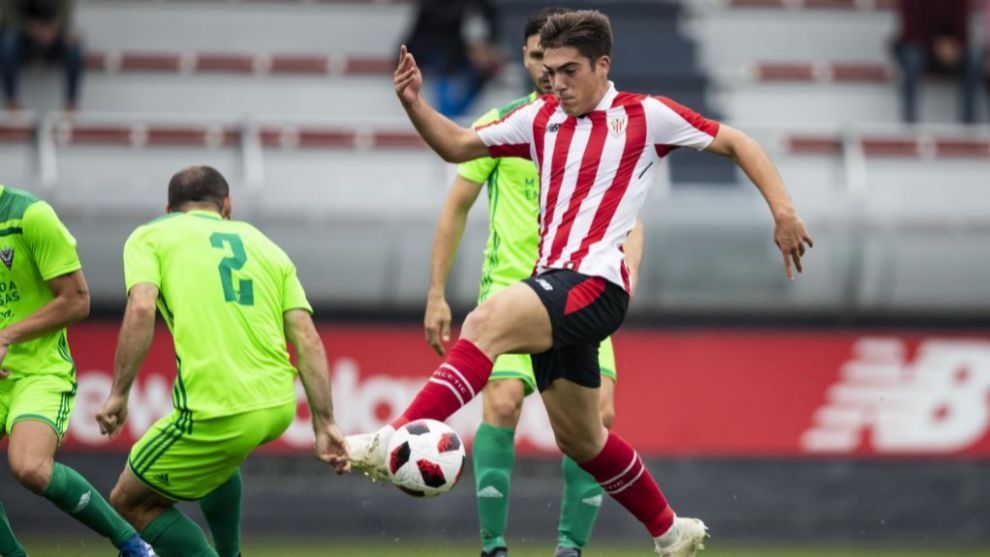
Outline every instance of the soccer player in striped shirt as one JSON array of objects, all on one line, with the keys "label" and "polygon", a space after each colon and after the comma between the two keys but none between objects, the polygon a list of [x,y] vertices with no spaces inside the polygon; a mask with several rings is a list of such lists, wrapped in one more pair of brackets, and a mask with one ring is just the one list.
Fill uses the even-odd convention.
[{"label": "soccer player in striped shirt", "polygon": [[394,78],[395,91],[417,131],[442,158],[455,163],[487,155],[526,157],[536,162],[541,178],[540,243],[534,276],[494,294],[467,316],[457,343],[407,409],[392,423],[379,431],[347,438],[354,467],[376,478],[385,472],[384,446],[396,427],[420,418],[445,419],[481,391],[492,371],[492,360],[504,353],[531,353],[538,383],[559,446],[647,528],[661,557],[692,557],[703,547],[707,527],[699,520],[677,517],[636,452],[619,436],[603,428],[598,411],[600,376],[595,355],[598,343],[620,326],[628,307],[629,275],[621,246],[640,211],[659,159],[677,147],[685,146],[733,158],[762,193],[774,219],[774,240],[781,252],[789,279],[802,270],[801,257],[813,243],[770,159],[754,140],[741,132],[702,117],[669,99],[617,91],[608,79],[612,38],[609,19],[598,11],[580,11],[551,16],[539,32],[553,95],[538,98],[491,124],[474,129],[462,128],[437,113],[421,98],[422,76],[411,54],[403,48]]},{"label": "soccer player in striped shirt", "polygon": [[[88,316],[90,302],[87,284],[76,249],[76,241],[49,204],[26,192],[0,185],[0,326],[0,437],[9,436],[8,462],[15,478],[27,489],[49,500],[59,509],[111,541],[123,557],[145,557],[153,554],[129,524],[114,511],[110,505],[88,481],[73,469],[53,460],[67,427],[76,395],[75,366],[67,339],[67,327]],[[26,557],[27,552],[14,536],[4,510],[0,504],[0,555],[7,557]]]},{"label": "soccer player in striped shirt", "polygon": [[[479,304],[495,293],[531,275],[536,260],[539,237],[539,175],[536,167],[530,159],[482,157],[460,165],[437,227],[431,264],[431,285],[424,322],[428,341],[440,355],[444,355],[452,318],[444,293],[452,262],[465,226],[467,215],[483,187],[487,187],[490,232],[485,254],[478,300]],[[505,537],[514,454],[514,433],[519,420],[524,398],[536,390],[536,381],[530,356],[526,354],[502,354],[495,360],[492,374],[482,391],[483,419],[475,435],[472,452],[483,557],[502,557],[508,553]],[[564,482],[556,557],[579,557],[591,534],[602,499],[602,489],[591,475],[581,469],[573,459],[565,456],[562,463]],[[502,107],[490,110],[475,122],[476,126],[496,121],[516,108],[550,92],[549,81],[543,68],[543,53],[539,43],[539,31],[550,15],[569,11],[559,8],[548,8],[533,14],[525,23],[523,54],[524,64],[534,85],[535,91]],[[601,375],[601,411],[603,424],[610,428],[614,415],[614,391],[617,372],[611,338],[606,338],[599,347],[598,362]],[[639,262],[642,252],[642,227],[637,225],[624,244],[627,260]],[[633,277],[639,266],[630,264]]]},{"label": "soccer player in striped shirt", "polygon": [[[115,508],[137,528],[161,557],[239,557],[240,549],[241,462],[256,448],[279,437],[290,425],[296,414],[295,376],[299,375],[308,399],[314,429],[316,457],[343,473],[350,470],[343,438],[333,418],[328,366],[323,345],[312,321],[310,306],[290,258],[260,231],[246,222],[230,220],[231,202],[227,181],[213,168],[203,166],[184,169],[171,178],[168,193],[168,214],[135,229],[124,246],[124,268],[128,299],[116,351],[112,390],[97,417],[102,433],[116,435],[126,420],[129,390],[153,339],[156,305],[173,335],[178,371],[173,393],[174,411],[154,424],[134,446],[110,498]],[[174,506],[178,500],[198,501],[217,547],[210,547],[201,529]],[[286,344],[287,339],[297,350],[298,371],[291,363]]]}]

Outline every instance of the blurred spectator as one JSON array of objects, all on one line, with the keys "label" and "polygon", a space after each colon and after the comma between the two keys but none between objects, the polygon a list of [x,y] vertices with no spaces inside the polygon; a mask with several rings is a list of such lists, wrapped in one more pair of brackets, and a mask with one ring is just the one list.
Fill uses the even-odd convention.
[{"label": "blurred spectator", "polygon": [[412,30],[405,43],[424,70],[435,74],[436,102],[437,109],[446,116],[456,117],[464,114],[488,81],[498,70],[501,64],[501,58],[496,47],[498,36],[498,23],[492,0],[418,0],[417,13]]},{"label": "blurred spectator", "polygon": [[925,73],[953,75],[960,77],[961,101],[960,121],[972,124],[975,120],[975,100],[979,83],[979,52],[969,44],[968,19],[968,0],[900,0],[901,33],[894,48],[902,70],[902,113],[904,121],[911,123],[917,122],[918,89],[921,79]]},{"label": "blurred spectator", "polygon": [[66,81],[65,110],[75,110],[78,106],[80,83],[83,66],[83,52],[81,42],[71,29],[72,0],[0,0],[0,9],[3,19],[0,31],[0,69],[7,108],[14,111],[21,108],[18,92],[18,81],[20,65],[36,56],[40,56],[51,62],[61,60],[64,65]]}]

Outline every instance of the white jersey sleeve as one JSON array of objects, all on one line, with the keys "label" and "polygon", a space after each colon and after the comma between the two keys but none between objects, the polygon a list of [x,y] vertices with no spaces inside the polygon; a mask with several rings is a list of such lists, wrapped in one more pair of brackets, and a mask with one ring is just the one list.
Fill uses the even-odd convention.
[{"label": "white jersey sleeve", "polygon": [[534,121],[545,103],[541,98],[521,106],[496,121],[475,128],[482,141],[488,148],[490,156],[494,158],[503,157],[517,157],[534,160]]},{"label": "white jersey sleeve", "polygon": [[668,152],[679,147],[689,147],[699,151],[708,147],[718,133],[719,123],[704,117],[692,110],[665,97],[649,97],[643,101],[649,129],[649,139],[654,145],[661,158]]}]

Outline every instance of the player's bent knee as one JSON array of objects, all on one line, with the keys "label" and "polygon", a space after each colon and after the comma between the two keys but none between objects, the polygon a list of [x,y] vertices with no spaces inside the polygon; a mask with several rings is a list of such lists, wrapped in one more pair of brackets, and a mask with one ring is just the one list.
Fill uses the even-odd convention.
[{"label": "player's bent knee", "polygon": [[601,417],[603,426],[607,429],[611,429],[615,416],[615,412],[613,407],[606,408],[601,408]]},{"label": "player's bent knee", "polygon": [[556,437],[557,444],[562,453],[577,462],[585,462],[592,459],[598,455],[602,448],[597,439],[583,437],[578,435],[558,434]]},{"label": "player's bent knee", "polygon": [[39,494],[44,492],[47,488],[51,477],[52,467],[52,461],[47,459],[27,458],[22,457],[20,458],[10,458],[9,462],[12,473],[17,481],[23,486],[33,492]]},{"label": "player's bent knee", "polygon": [[486,398],[484,413],[487,421],[492,425],[504,428],[515,428],[520,417],[522,406],[522,399],[511,396],[508,392],[503,392],[498,395]]}]

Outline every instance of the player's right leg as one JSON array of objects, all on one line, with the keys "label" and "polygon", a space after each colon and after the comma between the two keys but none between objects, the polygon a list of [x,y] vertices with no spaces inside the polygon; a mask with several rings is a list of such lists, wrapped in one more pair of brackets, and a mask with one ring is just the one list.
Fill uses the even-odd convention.
[{"label": "player's right leg", "polygon": [[81,475],[73,469],[55,461],[54,457],[67,425],[74,401],[75,385],[67,378],[55,375],[34,375],[11,380],[12,388],[9,393],[9,407],[4,420],[5,431],[9,432],[8,462],[15,478],[26,488],[52,502],[55,506],[93,531],[109,539],[124,557],[145,557],[152,554],[132,527],[116,513],[96,489]]},{"label": "player's right leg", "polygon": [[543,304],[530,285],[520,282],[498,292],[477,307],[465,318],[460,337],[441,364],[404,412],[389,425],[374,433],[348,436],[347,442],[353,468],[362,472],[374,479],[386,479],[385,453],[389,439],[397,427],[418,419],[433,419],[443,421],[480,393],[492,372],[493,359],[504,353],[532,353],[547,351],[553,343],[549,317]]},{"label": "player's right leg", "polygon": [[515,459],[514,436],[525,396],[536,388],[532,372],[532,366],[528,355],[506,354],[496,358],[491,378],[482,391],[483,407],[483,419],[476,432],[472,450],[472,456],[476,485],[476,500],[482,546],[482,557],[499,557],[505,553],[507,544],[504,535],[507,523],[512,471]]}]

